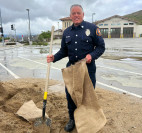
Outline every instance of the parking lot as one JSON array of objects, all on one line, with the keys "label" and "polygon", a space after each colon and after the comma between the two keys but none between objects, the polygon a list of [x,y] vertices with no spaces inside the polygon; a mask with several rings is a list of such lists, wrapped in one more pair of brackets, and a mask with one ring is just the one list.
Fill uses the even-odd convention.
[{"label": "parking lot", "polygon": [[[97,71],[96,75],[97,79],[97,87],[101,87],[102,88],[120,92],[123,93],[127,93],[137,97],[142,98],[142,42],[142,38],[134,38],[129,39],[105,39],[106,46],[106,50],[102,57],[97,60],[96,59]],[[47,69],[46,57],[48,53],[49,49],[49,46],[23,46],[19,44],[10,46],[4,46],[4,48],[0,42],[0,80],[3,81],[20,78],[45,78],[46,76],[46,67]],[[63,81],[62,76],[61,69],[65,67],[68,60],[68,58],[65,58],[60,61],[51,64],[51,68],[50,77],[52,79],[59,80]],[[53,47],[53,53],[55,53],[59,50],[60,46],[60,44],[54,44]]]}]

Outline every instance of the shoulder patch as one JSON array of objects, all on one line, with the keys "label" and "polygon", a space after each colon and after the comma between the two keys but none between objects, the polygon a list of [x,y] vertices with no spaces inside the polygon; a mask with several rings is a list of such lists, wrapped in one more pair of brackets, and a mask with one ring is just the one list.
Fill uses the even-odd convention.
[{"label": "shoulder patch", "polygon": [[96,34],[97,36],[101,36],[101,33],[99,28],[96,29]]}]

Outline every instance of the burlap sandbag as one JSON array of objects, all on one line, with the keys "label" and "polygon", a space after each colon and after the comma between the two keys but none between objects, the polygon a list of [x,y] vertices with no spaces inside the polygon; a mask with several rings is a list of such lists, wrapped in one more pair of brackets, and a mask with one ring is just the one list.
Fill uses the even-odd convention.
[{"label": "burlap sandbag", "polygon": [[78,133],[95,133],[101,129],[106,123],[106,118],[101,108],[98,103],[96,93],[95,93],[93,85],[89,76],[85,60],[81,60],[83,61],[78,62],[74,65],[71,65],[71,66],[64,69],[62,69],[63,78],[68,91],[77,107],[77,108],[74,113],[75,122],[77,130]]},{"label": "burlap sandbag", "polygon": [[[42,110],[36,107],[35,103],[31,100],[29,101],[24,103],[17,112],[16,114],[19,116],[23,117],[25,119],[31,123],[32,123],[33,127],[33,132],[36,133],[50,133],[50,127],[46,125],[46,124],[45,122],[39,125],[35,125],[34,122],[38,120],[37,119],[42,117]],[[46,118],[49,118],[47,114],[45,114]]]},{"label": "burlap sandbag", "polygon": [[[36,107],[35,103],[31,100],[29,101],[24,103],[16,113],[18,115],[22,117],[28,121],[31,122],[35,121],[37,118],[41,118],[42,116],[42,110]],[[49,118],[47,114],[45,114],[46,118]]]}]

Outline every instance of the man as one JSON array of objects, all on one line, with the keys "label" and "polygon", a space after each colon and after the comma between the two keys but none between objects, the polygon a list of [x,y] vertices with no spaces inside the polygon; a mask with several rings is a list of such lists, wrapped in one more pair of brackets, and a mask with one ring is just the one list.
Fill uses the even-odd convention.
[{"label": "man", "polygon": [[[105,49],[105,44],[100,32],[99,28],[95,25],[91,23],[87,22],[83,20],[84,16],[84,14],[83,9],[81,5],[72,5],[70,9],[70,18],[72,19],[73,23],[73,25],[69,27],[64,31],[62,39],[61,46],[60,50],[54,55],[48,55],[47,58],[47,62],[55,62],[63,58],[68,56],[69,60],[68,64],[67,62],[67,67],[82,59],[86,59],[87,66],[90,78],[93,84],[93,85],[95,89],[96,79],[95,75],[96,71],[95,60],[101,56],[104,53]],[[70,119],[68,123],[66,125],[64,129],[65,129],[65,131],[69,132],[73,130],[75,126],[74,115],[74,110],[76,109],[76,105],[74,103],[67,90],[67,88],[65,88],[66,96],[67,97],[68,109]]]}]

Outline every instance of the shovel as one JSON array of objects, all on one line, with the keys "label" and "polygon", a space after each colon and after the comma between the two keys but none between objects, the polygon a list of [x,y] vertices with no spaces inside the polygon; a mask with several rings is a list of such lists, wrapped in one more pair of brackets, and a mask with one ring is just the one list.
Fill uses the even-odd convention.
[{"label": "shovel", "polygon": [[[49,84],[49,80],[50,70],[50,64],[52,63],[48,63],[47,70],[46,78],[46,82],[44,91],[43,104],[42,114],[42,118],[39,118],[35,120],[34,125],[36,127],[43,125],[45,126],[43,127],[47,126],[50,126],[51,124],[51,119],[47,118],[46,118],[45,114],[46,110],[47,96],[48,92],[47,92]],[[51,33],[51,40],[49,54],[50,56],[52,53],[52,48],[53,40],[54,26],[52,26]]]}]

